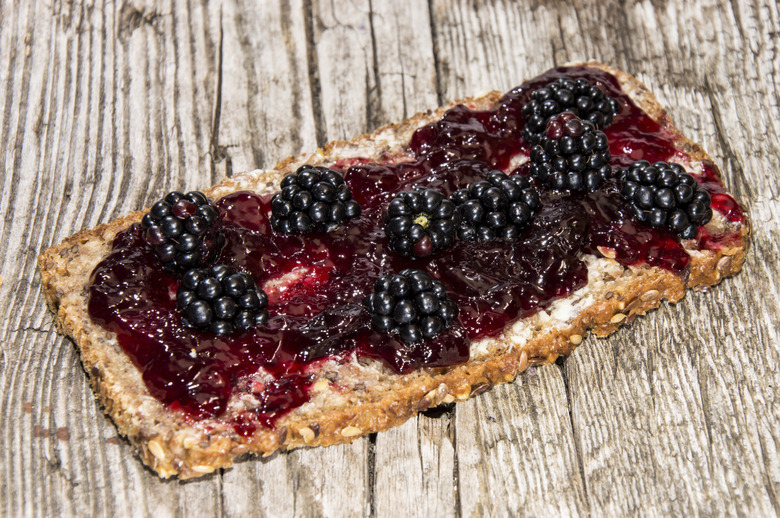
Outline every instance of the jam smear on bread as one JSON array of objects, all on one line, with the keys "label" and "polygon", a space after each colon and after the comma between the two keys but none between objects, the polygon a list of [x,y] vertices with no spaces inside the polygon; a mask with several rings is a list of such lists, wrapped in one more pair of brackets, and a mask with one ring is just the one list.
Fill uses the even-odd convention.
[{"label": "jam smear on bread", "polygon": [[[614,250],[616,260],[625,265],[649,264],[684,274],[690,261],[678,235],[666,228],[653,228],[638,221],[616,178],[605,179],[596,190],[558,191],[541,186],[539,208],[514,239],[456,240],[443,251],[420,257],[393,252],[384,231],[387,205],[399,192],[431,188],[447,196],[485,178],[495,169],[531,179],[530,161],[510,171],[512,157],[529,155],[532,145],[524,140],[522,110],[535,90],[562,78],[586,79],[616,101],[619,109],[606,129],[613,171],[628,168],[636,161],[683,161],[686,157],[660,125],[633,103],[610,73],[587,67],[556,68],[509,92],[489,111],[476,111],[462,105],[449,109],[441,120],[417,129],[409,145],[415,161],[389,164],[357,163],[342,173],[361,212],[332,230],[304,234],[275,232],[270,221],[272,196],[239,191],[217,201],[225,243],[217,262],[252,276],[258,287],[270,290],[266,323],[228,335],[217,335],[182,325],[175,298],[182,277],[160,267],[159,259],[144,237],[144,229],[136,223],[116,237],[111,254],[93,270],[88,311],[95,322],[117,335],[118,342],[139,369],[152,396],[195,419],[221,416],[234,393],[250,393],[260,405],[234,419],[235,432],[249,436],[257,425],[272,426],[275,420],[308,401],[312,371],[323,360],[349,361],[351,357],[379,360],[394,373],[407,373],[416,369],[445,367],[468,361],[470,342],[500,334],[511,323],[538,311],[587,284],[587,267],[580,257],[604,247]],[[410,345],[396,335],[378,332],[363,302],[379,278],[408,269],[423,270],[442,283],[458,308],[457,318],[435,337]],[[705,170],[701,185],[712,196],[712,208],[732,222],[743,219],[738,205],[724,192],[715,172]],[[245,383],[261,368],[266,374],[264,383]],[[699,228],[699,244],[717,241]],[[278,290],[280,279],[288,279],[295,289]]]}]

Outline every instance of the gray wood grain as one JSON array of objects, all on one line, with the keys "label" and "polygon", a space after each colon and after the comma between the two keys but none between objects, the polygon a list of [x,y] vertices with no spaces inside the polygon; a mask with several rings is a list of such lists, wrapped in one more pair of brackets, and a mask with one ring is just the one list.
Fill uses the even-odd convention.
[{"label": "gray wood grain", "polygon": [[[591,515],[777,515],[780,486],[780,373],[780,282],[780,202],[776,171],[780,170],[779,11],[773,0],[665,2],[533,2],[441,0],[427,2],[178,0],[3,2],[0,9],[0,302],[7,310],[0,319],[0,512],[4,516],[194,516]],[[707,293],[692,293],[674,307],[663,307],[607,339],[589,339],[563,364],[544,367],[436,416],[421,416],[396,429],[343,446],[298,451],[239,463],[236,467],[192,482],[161,481],[141,465],[93,400],[73,344],[56,333],[40,292],[34,259],[41,250],[75,232],[144,206],[171,189],[204,187],[236,172],[264,166],[332,140],[351,137],[449,100],[491,89],[507,89],[555,64],[595,58],[633,73],[650,86],[686,135],[703,144],[722,168],[727,186],[746,204],[754,223],[752,246],[744,272]]]},{"label": "gray wood grain", "polygon": [[539,368],[532,368],[517,383],[496,387],[490,397],[479,397],[457,407],[456,421],[459,497],[461,516],[493,516],[522,514],[540,516],[576,516],[587,515],[589,504],[585,497],[585,486],[578,459],[577,443],[566,403],[566,388],[558,367],[552,365]]}]

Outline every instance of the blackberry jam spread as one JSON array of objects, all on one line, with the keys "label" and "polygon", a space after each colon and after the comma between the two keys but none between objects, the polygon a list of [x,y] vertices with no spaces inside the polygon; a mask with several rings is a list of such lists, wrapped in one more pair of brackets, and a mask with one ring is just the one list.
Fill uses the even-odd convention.
[{"label": "blackberry jam spread", "polygon": [[[95,322],[117,335],[119,343],[140,370],[150,393],[171,408],[182,410],[193,420],[221,415],[233,393],[252,394],[260,406],[233,419],[232,424],[237,433],[250,436],[258,425],[271,427],[276,419],[309,400],[311,367],[328,358],[346,362],[351,355],[379,360],[398,374],[426,367],[446,367],[469,360],[469,342],[500,334],[509,323],[534,313],[587,284],[587,267],[579,257],[605,246],[615,251],[617,260],[626,266],[644,263],[677,272],[686,271],[690,260],[674,232],[647,227],[635,219],[615,180],[609,180],[596,191],[570,194],[543,190],[539,209],[517,241],[456,241],[449,249],[422,260],[390,252],[383,228],[383,210],[396,193],[419,186],[434,189],[447,196],[497,168],[507,170],[513,156],[530,153],[522,137],[524,121],[520,111],[533,90],[562,77],[586,78],[619,102],[620,110],[607,130],[613,169],[627,167],[636,160],[655,161],[686,158],[663,128],[632,103],[609,73],[584,67],[556,68],[509,92],[489,111],[476,111],[461,105],[450,109],[441,120],[418,129],[409,144],[415,161],[389,164],[359,163],[342,172],[362,213],[330,233],[284,234],[272,231],[269,220],[271,196],[238,191],[218,201],[226,243],[218,262],[248,273],[268,294],[268,324],[221,337],[183,326],[175,302],[180,277],[163,270],[137,223],[116,237],[111,254],[94,269],[88,310]],[[375,332],[362,302],[380,276],[409,268],[422,269],[445,284],[460,313],[453,326],[435,338],[410,347],[394,336]],[[707,162],[701,184],[712,196],[712,207],[733,222],[742,220],[741,210],[718,181],[714,166]],[[274,378],[261,384],[249,376],[261,368]],[[527,162],[511,173],[529,175]]]}]

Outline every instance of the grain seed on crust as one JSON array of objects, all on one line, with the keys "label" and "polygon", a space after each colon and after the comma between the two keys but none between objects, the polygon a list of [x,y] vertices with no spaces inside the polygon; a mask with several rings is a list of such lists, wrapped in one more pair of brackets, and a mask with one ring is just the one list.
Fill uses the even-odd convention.
[{"label": "grain seed on crust", "polygon": [[315,434],[313,430],[311,428],[307,427],[303,427],[298,430],[298,432],[306,444],[310,443],[315,438]]},{"label": "grain seed on crust", "polygon": [[343,437],[355,437],[363,434],[363,432],[360,428],[353,426],[349,426],[345,428],[340,432]]},{"label": "grain seed on crust", "polygon": [[606,258],[611,259],[615,259],[617,256],[617,252],[613,249],[608,247],[602,246],[597,246],[597,250],[601,253],[600,254]]},{"label": "grain seed on crust", "polygon": [[524,350],[521,354],[518,369],[518,373],[523,372],[528,369],[529,363],[529,359],[528,352]]},{"label": "grain seed on crust", "polygon": [[649,301],[654,300],[659,296],[659,292],[656,290],[649,290],[641,295],[640,298],[641,300],[646,302]]},{"label": "grain seed on crust", "polygon": [[610,320],[610,322],[614,324],[622,322],[627,316],[626,314],[622,313],[616,313]]},{"label": "grain seed on crust", "polygon": [[722,274],[728,272],[731,266],[732,258],[731,256],[724,256],[718,261],[717,266],[717,270]]}]

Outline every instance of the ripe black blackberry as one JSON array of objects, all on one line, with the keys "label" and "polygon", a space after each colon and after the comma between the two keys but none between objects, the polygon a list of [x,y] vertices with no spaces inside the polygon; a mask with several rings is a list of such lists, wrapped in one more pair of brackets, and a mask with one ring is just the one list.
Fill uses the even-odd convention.
[{"label": "ripe black blackberry", "polygon": [[402,255],[417,257],[427,257],[450,245],[454,239],[458,217],[454,204],[440,193],[430,189],[417,188],[415,191],[398,193],[389,204],[385,218],[385,233],[388,238],[390,249]]},{"label": "ripe black blackberry", "polygon": [[268,314],[265,310],[268,301],[266,293],[257,287],[253,279],[249,274],[242,272],[237,273],[233,268],[225,265],[216,265],[208,269],[191,269],[184,274],[177,295],[177,306],[182,315],[182,323],[186,326],[219,335],[232,334],[236,329],[245,330],[255,326],[263,325],[268,319]]},{"label": "ripe black blackberry", "polygon": [[577,115],[580,119],[589,121],[598,129],[605,129],[611,125],[614,117],[619,112],[620,106],[614,98],[608,96],[597,86],[592,84],[585,78],[574,79],[562,78],[534,91],[531,95],[531,99],[523,106],[522,113],[525,123],[523,134],[525,141],[532,145],[538,144],[544,135],[547,123],[549,119],[563,112],[569,111]]},{"label": "ripe black blackberry", "polygon": [[221,222],[218,208],[201,192],[193,191],[186,194],[175,191],[169,193],[161,200],[155,203],[147,214],[142,219],[142,226],[145,230],[144,235],[146,242],[154,247],[155,252],[166,270],[180,273],[194,267],[207,266],[215,262],[226,240],[221,232]]},{"label": "ripe black blackberry", "polygon": [[338,227],[345,221],[359,215],[361,211],[359,204],[352,197],[351,190],[345,183],[340,173],[326,168],[303,165],[294,173],[288,175],[281,181],[281,192],[275,194],[271,201],[272,215],[270,220],[272,227],[275,231],[284,233],[330,231]]},{"label": "ripe black blackberry", "polygon": [[533,147],[530,154],[531,162],[531,173],[553,190],[595,191],[603,181],[611,176],[609,143],[605,134],[588,121],[583,121],[570,112],[564,112],[548,121],[546,131],[539,144]]},{"label": "ripe black blackberry", "polygon": [[503,171],[494,170],[488,173],[487,179],[474,182],[467,188],[457,190],[450,197],[456,205],[461,220],[456,232],[460,240],[476,240],[487,241],[499,238],[508,239],[515,239],[531,219],[540,203],[539,195],[527,178],[517,175],[509,178]]},{"label": "ripe black blackberry", "polygon": [[365,299],[365,304],[372,318],[372,325],[377,331],[397,334],[405,344],[414,344],[426,339],[434,338],[451,326],[458,314],[457,305],[448,295],[443,282],[431,278],[426,271],[414,269],[406,269],[397,274],[380,277],[375,283],[374,292]]},{"label": "ripe black blackberry", "polygon": [[678,164],[671,164],[661,161],[651,164],[647,161],[636,161],[629,168],[618,171],[617,177],[622,183],[621,192],[631,204],[635,217],[641,222],[655,228],[667,227],[684,239],[691,239],[696,236],[699,226],[706,224],[712,218],[711,199],[707,191],[700,188],[695,178],[689,174]]}]

